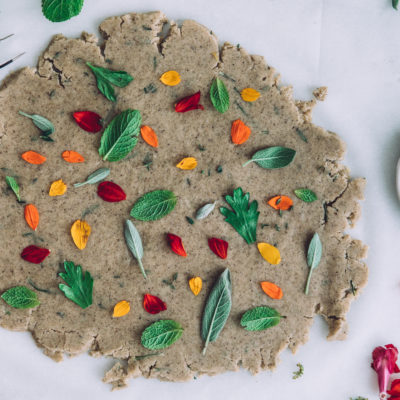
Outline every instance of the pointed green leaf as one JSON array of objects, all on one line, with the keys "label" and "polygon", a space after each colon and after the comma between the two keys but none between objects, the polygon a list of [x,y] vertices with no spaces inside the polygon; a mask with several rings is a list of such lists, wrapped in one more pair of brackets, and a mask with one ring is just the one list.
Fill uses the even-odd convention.
[{"label": "pointed green leaf", "polygon": [[229,108],[230,104],[229,94],[223,81],[216,77],[214,79],[210,89],[210,98],[214,107],[218,112],[222,113],[226,112]]},{"label": "pointed green leaf", "polygon": [[313,270],[318,267],[319,264],[322,256],[322,244],[319,237],[318,233],[315,233],[309,245],[307,255],[307,263],[310,269],[309,272],[305,289],[305,294],[308,294],[311,277]]},{"label": "pointed green leaf", "polygon": [[149,192],[144,195],[138,199],[131,210],[130,215],[135,218],[142,221],[151,221],[160,219],[165,216],[169,214],[174,208],[177,202],[177,198],[173,192],[168,190],[157,190],[155,191]]},{"label": "pointed green leaf", "polygon": [[248,331],[258,331],[267,329],[276,325],[280,322],[281,315],[275,309],[264,306],[256,307],[248,311],[242,316],[240,324]]},{"label": "pointed green leaf", "polygon": [[4,292],[1,296],[6,303],[11,306],[15,308],[22,309],[34,308],[40,304],[40,302],[37,297],[36,293],[24,286],[18,286],[11,288]]},{"label": "pointed green leaf", "polygon": [[134,225],[130,220],[126,220],[125,225],[124,235],[125,237],[126,243],[133,255],[137,260],[139,264],[140,269],[145,279],[147,278],[142,262],[143,254],[143,247],[141,238],[139,233]]},{"label": "pointed green leaf", "polygon": [[267,169],[275,169],[284,167],[290,164],[293,160],[296,154],[295,150],[288,148],[276,146],[277,147],[270,147],[259,151],[254,154],[250,160],[246,162],[243,166],[245,166],[252,162],[256,162],[260,167]]},{"label": "pointed green leaf", "polygon": [[83,186],[87,184],[94,184],[99,182],[105,179],[110,173],[110,169],[108,168],[100,168],[88,176],[85,182],[79,183],[74,184],[74,187],[79,187]]},{"label": "pointed green leaf", "polygon": [[45,17],[49,20],[53,22],[60,22],[68,20],[73,17],[78,15],[80,13],[83,6],[84,0],[42,0],[42,11]]},{"label": "pointed green leaf", "polygon": [[8,185],[12,190],[16,196],[19,203],[21,201],[20,194],[20,189],[18,184],[15,178],[11,176],[6,176],[6,182]]},{"label": "pointed green leaf", "polygon": [[[28,114],[24,112],[20,111],[19,110],[19,114],[28,118],[31,119],[35,126],[41,131],[43,136],[47,137],[52,134],[55,130],[54,126],[51,121],[50,121],[44,117],[41,116],[36,114]],[[50,138],[46,139],[49,141],[54,141]]]},{"label": "pointed green leaf", "polygon": [[300,199],[305,202],[309,202],[309,203],[314,201],[317,200],[317,196],[312,190],[305,188],[301,188],[294,190],[295,195]]},{"label": "pointed green leaf", "polygon": [[182,336],[183,330],[182,326],[178,322],[171,320],[162,320],[155,322],[146,328],[143,332],[141,337],[141,341],[142,345],[148,349],[152,350],[156,350],[163,349],[170,346],[175,342]]}]

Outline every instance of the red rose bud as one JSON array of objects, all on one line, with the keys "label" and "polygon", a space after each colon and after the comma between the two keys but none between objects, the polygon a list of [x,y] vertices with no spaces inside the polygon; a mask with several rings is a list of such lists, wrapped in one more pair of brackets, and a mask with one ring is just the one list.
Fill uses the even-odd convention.
[{"label": "red rose bud", "polygon": [[84,130],[88,132],[95,133],[99,132],[104,128],[101,124],[101,118],[97,113],[89,111],[79,111],[73,113],[73,116],[78,125]]},{"label": "red rose bud", "polygon": [[164,302],[159,298],[155,296],[149,294],[145,294],[144,297],[143,302],[143,306],[146,311],[151,314],[158,314],[158,313],[167,309],[166,303]]},{"label": "red rose bud", "polygon": [[178,101],[175,105],[175,111],[180,113],[187,112],[187,111],[199,109],[204,110],[204,107],[200,104],[199,103],[201,94],[199,90],[198,92],[192,95],[185,97]]},{"label": "red rose bud", "polygon": [[39,247],[34,245],[31,245],[27,247],[22,251],[21,256],[24,260],[35,264],[39,264],[44,261],[44,260],[50,253],[49,249]]},{"label": "red rose bud", "polygon": [[167,235],[167,239],[172,251],[177,254],[186,258],[187,254],[183,246],[182,240],[179,236],[169,233]]},{"label": "red rose bud", "polygon": [[111,202],[118,202],[122,201],[126,199],[126,195],[122,188],[118,185],[110,181],[104,181],[98,185],[98,189],[97,193],[99,197],[101,197],[104,201]]},{"label": "red rose bud", "polygon": [[222,259],[226,259],[227,255],[228,248],[228,244],[229,243],[224,240],[217,238],[209,238],[208,241],[209,248],[219,257]]}]

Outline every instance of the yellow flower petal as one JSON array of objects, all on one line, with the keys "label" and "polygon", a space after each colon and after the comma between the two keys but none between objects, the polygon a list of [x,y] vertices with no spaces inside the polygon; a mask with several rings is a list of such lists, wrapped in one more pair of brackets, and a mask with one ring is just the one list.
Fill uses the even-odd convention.
[{"label": "yellow flower petal", "polygon": [[63,195],[66,191],[67,190],[67,186],[61,179],[56,181],[55,181],[51,184],[49,192],[50,197],[51,196],[59,196]]},{"label": "yellow flower petal", "polygon": [[194,295],[197,296],[200,292],[202,288],[202,279],[199,277],[194,277],[189,280],[189,286]]},{"label": "yellow flower petal", "polygon": [[197,167],[197,160],[193,157],[187,157],[183,159],[175,166],[183,170],[191,170]]},{"label": "yellow flower petal", "polygon": [[172,71],[168,71],[161,75],[160,80],[162,83],[168,86],[174,86],[178,85],[181,81],[180,74],[176,71],[170,70]]},{"label": "yellow flower petal", "polygon": [[264,259],[271,264],[275,265],[280,263],[281,259],[281,258],[279,250],[275,247],[267,243],[258,243],[257,246],[259,251]]},{"label": "yellow flower petal", "polygon": [[83,250],[86,246],[91,232],[91,228],[89,224],[85,221],[78,220],[73,223],[73,224],[71,228],[71,235],[74,242],[77,247],[81,250]]},{"label": "yellow flower petal", "polygon": [[252,88],[246,88],[241,91],[241,96],[243,100],[249,102],[253,102],[257,100],[260,96],[260,92]]},{"label": "yellow flower petal", "polygon": [[130,309],[130,303],[127,301],[124,300],[119,302],[114,306],[113,317],[116,318],[124,316],[129,313]]}]

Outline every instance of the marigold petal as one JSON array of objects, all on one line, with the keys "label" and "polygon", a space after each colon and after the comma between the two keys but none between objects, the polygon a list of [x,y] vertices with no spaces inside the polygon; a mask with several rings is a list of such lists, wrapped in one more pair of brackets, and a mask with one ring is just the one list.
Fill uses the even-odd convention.
[{"label": "marigold petal", "polygon": [[265,260],[271,264],[276,265],[280,263],[281,262],[281,258],[279,250],[274,246],[271,245],[267,243],[258,243],[257,246],[260,253]]},{"label": "marigold petal", "polygon": [[162,74],[160,78],[160,81],[164,84],[168,86],[174,86],[178,85],[181,81],[181,79],[180,75],[177,71],[171,70]]},{"label": "marigold petal", "polygon": [[67,185],[61,179],[56,181],[55,181],[51,184],[49,192],[50,197],[51,196],[59,196],[64,195],[67,189]]},{"label": "marigold petal", "polygon": [[232,123],[231,132],[231,138],[233,143],[238,145],[242,144],[248,140],[251,133],[251,129],[246,125],[245,126],[244,122],[239,119],[237,119]]},{"label": "marigold petal", "polygon": [[293,201],[287,196],[283,196],[279,195],[271,198],[268,202],[269,205],[273,208],[277,210],[282,210],[282,211],[286,210],[290,210],[293,206]]},{"label": "marigold petal", "polygon": [[246,88],[241,91],[241,96],[243,100],[249,102],[253,102],[257,100],[260,96],[260,92],[252,88]]},{"label": "marigold petal", "polygon": [[27,151],[22,154],[21,157],[23,159],[27,162],[31,164],[38,165],[42,164],[46,161],[46,157],[36,152],[32,151]]},{"label": "marigold petal", "polygon": [[66,162],[73,163],[81,163],[85,161],[84,157],[80,154],[77,152],[71,150],[67,150],[62,153],[62,157]]},{"label": "marigold petal", "polygon": [[270,297],[273,299],[280,299],[283,297],[283,293],[281,288],[275,284],[271,282],[265,281],[261,282],[260,283],[261,287],[264,292]]},{"label": "marigold petal", "polygon": [[197,167],[197,162],[196,158],[192,157],[185,157],[187,158],[183,158],[176,166],[178,168],[184,170],[191,170]]},{"label": "marigold petal", "polygon": [[202,279],[199,277],[194,277],[189,280],[189,286],[194,295],[197,296],[200,292],[202,288]]},{"label": "marigold petal", "polygon": [[113,315],[114,318],[118,318],[124,316],[130,312],[130,303],[127,301],[124,300],[119,302],[114,306]]},{"label": "marigold petal", "polygon": [[71,235],[74,242],[78,249],[83,250],[86,246],[91,232],[91,228],[90,226],[86,221],[76,220],[71,227]]},{"label": "marigold petal", "polygon": [[144,141],[149,145],[156,148],[158,147],[158,138],[155,132],[150,126],[144,125],[141,128],[141,135]]},{"label": "marigold petal", "polygon": [[36,207],[32,204],[27,204],[24,209],[24,216],[27,223],[33,230],[36,230],[38,226],[39,222],[39,213]]}]

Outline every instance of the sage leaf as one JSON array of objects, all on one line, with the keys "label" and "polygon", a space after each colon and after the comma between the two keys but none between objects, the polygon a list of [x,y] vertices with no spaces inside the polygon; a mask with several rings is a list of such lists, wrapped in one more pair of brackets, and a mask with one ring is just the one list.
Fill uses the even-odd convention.
[{"label": "sage leaf", "polygon": [[18,184],[15,178],[11,176],[6,176],[5,179],[7,184],[11,189],[13,191],[17,198],[18,202],[21,202],[20,193],[20,189]]},{"label": "sage leaf", "polygon": [[206,204],[205,205],[198,209],[197,213],[196,214],[196,219],[199,220],[205,219],[214,209],[216,204],[216,202],[212,203]]},{"label": "sage leaf", "polygon": [[131,75],[124,71],[116,71],[108,69],[102,67],[94,66],[88,62],[86,64],[89,66],[96,78],[98,88],[101,93],[109,100],[115,102],[116,98],[113,86],[112,85],[122,88],[127,86],[133,79]]},{"label": "sage leaf", "polygon": [[146,328],[143,332],[141,338],[141,342],[144,347],[151,350],[158,350],[166,348],[170,346],[178,340],[182,336],[183,330],[182,326],[177,322],[173,320],[160,320],[155,322]]},{"label": "sage leaf", "polygon": [[9,289],[1,295],[4,301],[9,305],[15,308],[22,309],[34,308],[40,304],[40,302],[37,297],[36,293],[24,286],[17,286]]},{"label": "sage leaf", "polygon": [[309,245],[307,255],[307,263],[309,268],[310,268],[305,289],[305,294],[307,295],[309,291],[309,287],[312,273],[315,268],[317,268],[320,262],[322,255],[322,244],[319,237],[318,233],[315,233]]},{"label": "sage leaf", "polygon": [[267,169],[275,169],[284,167],[290,164],[293,160],[296,154],[296,151],[292,149],[278,146],[274,147],[270,147],[259,151],[254,154],[250,160],[243,164],[243,167],[247,165],[252,162],[256,162],[260,167]]},{"label": "sage leaf", "polygon": [[99,151],[99,155],[103,158],[104,161],[119,161],[128,155],[137,143],[142,118],[139,111],[128,109],[117,115],[110,123],[104,131],[102,135]]},{"label": "sage leaf", "polygon": [[207,300],[203,315],[201,330],[201,335],[205,343],[202,354],[205,355],[209,343],[215,341],[224,327],[229,315],[232,306],[231,291],[232,291],[231,286],[230,274],[229,269],[225,269],[215,284]]},{"label": "sage leaf", "polygon": [[105,179],[110,173],[110,169],[108,168],[100,168],[88,176],[85,182],[79,183],[74,184],[74,187],[79,187],[83,186],[87,184],[94,184],[99,182]]},{"label": "sage leaf", "polygon": [[167,215],[173,210],[177,202],[177,198],[173,192],[168,190],[158,190],[149,192],[144,195],[138,199],[131,210],[130,215],[136,219],[143,221],[151,221],[158,220]]},{"label": "sage leaf", "polygon": [[[35,126],[41,131],[43,136],[47,137],[52,134],[55,130],[54,125],[47,119],[46,118],[36,114],[31,115],[21,111],[19,111],[19,114],[26,117],[31,119]],[[45,139],[41,136],[42,139],[49,141],[53,141],[51,138]]]},{"label": "sage leaf", "polygon": [[260,331],[277,325],[280,321],[281,315],[274,309],[269,307],[263,306],[259,306],[245,312],[241,319],[240,323],[246,330],[251,331]]},{"label": "sage leaf", "polygon": [[125,223],[124,235],[125,237],[126,243],[133,255],[138,261],[141,272],[145,279],[147,278],[142,262],[143,254],[143,247],[141,238],[139,233],[134,225],[130,220],[126,220]]},{"label": "sage leaf", "polygon": [[305,188],[301,188],[294,190],[295,195],[300,199],[305,202],[307,202],[309,203],[314,201],[317,200],[317,196],[312,190]]},{"label": "sage leaf", "polygon": [[53,22],[60,22],[68,20],[80,13],[83,6],[84,0],[67,0],[69,1],[61,0],[42,0],[42,11],[45,17],[49,20]]},{"label": "sage leaf", "polygon": [[218,112],[222,113],[226,112],[229,108],[230,104],[229,94],[223,81],[216,77],[214,79],[210,89],[210,98],[213,105]]}]

